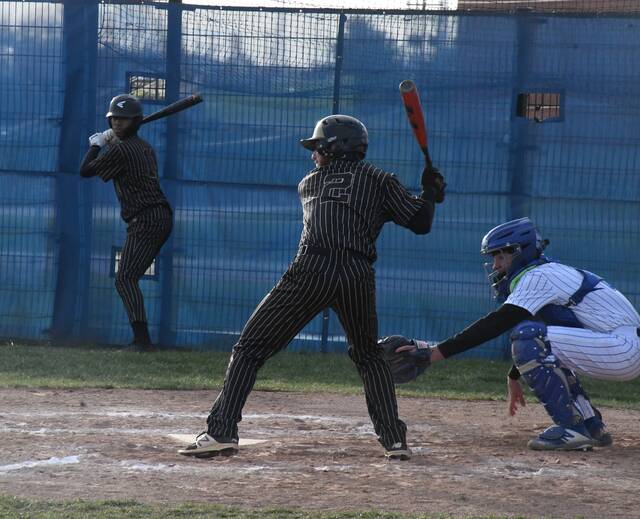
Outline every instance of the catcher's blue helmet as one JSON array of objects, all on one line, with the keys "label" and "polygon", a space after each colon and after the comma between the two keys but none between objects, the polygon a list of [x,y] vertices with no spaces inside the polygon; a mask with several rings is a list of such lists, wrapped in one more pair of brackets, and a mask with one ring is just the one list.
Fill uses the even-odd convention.
[{"label": "catcher's blue helmet", "polygon": [[509,283],[521,270],[537,260],[545,257],[541,254],[549,241],[542,239],[534,224],[528,217],[524,217],[504,223],[490,230],[484,237],[481,244],[481,254],[486,255],[492,255],[497,252],[504,251],[512,253],[512,262],[507,272],[493,271],[492,262],[484,264],[488,268],[490,280],[496,296],[508,296]]}]

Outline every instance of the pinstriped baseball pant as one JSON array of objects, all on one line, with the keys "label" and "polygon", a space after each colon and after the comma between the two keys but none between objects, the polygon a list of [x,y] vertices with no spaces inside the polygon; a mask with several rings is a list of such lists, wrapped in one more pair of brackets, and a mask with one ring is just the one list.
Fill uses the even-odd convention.
[{"label": "pinstriped baseball pant", "polygon": [[130,222],[127,228],[127,236],[123,247],[119,266],[115,281],[116,288],[122,300],[130,322],[147,322],[143,296],[139,286],[139,281],[153,261],[168,238],[172,228],[172,211],[164,206],[154,206],[144,211]]},{"label": "pinstriped baseball pant", "polygon": [[227,370],[223,388],[214,403],[207,421],[209,435],[238,438],[237,424],[241,421],[244,404],[255,383],[257,372],[267,359],[287,346],[303,327],[321,311],[329,306],[336,312],[347,336],[349,355],[356,365],[363,382],[368,411],[380,443],[386,448],[406,440],[406,425],[399,419],[394,386],[389,368],[377,345],[378,324],[375,303],[375,283],[374,270],[366,260],[333,251],[330,256],[308,254],[297,257],[279,282],[262,301],[247,322],[233,351]]}]

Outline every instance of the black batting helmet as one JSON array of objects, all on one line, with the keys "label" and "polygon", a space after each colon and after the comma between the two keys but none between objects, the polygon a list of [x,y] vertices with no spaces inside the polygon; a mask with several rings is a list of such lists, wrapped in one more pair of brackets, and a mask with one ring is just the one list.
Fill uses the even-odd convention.
[{"label": "black batting helmet", "polygon": [[143,116],[143,111],[141,103],[135,96],[128,94],[121,94],[113,98],[110,103],[108,112],[106,116],[109,122],[109,126],[112,127],[111,120],[112,117],[126,118],[133,119],[133,123],[127,131],[125,136],[130,136],[136,134],[142,122]]},{"label": "black batting helmet", "polygon": [[117,96],[116,96],[111,100],[108,113],[106,115],[107,118],[114,117],[130,118],[143,117],[143,111],[141,103],[135,96],[128,94],[122,94]]},{"label": "black batting helmet", "polygon": [[317,151],[321,154],[334,158],[343,158],[361,160],[365,157],[368,146],[368,131],[362,122],[353,117],[345,115],[331,115],[318,121],[310,138],[300,140],[300,144],[307,149]]}]

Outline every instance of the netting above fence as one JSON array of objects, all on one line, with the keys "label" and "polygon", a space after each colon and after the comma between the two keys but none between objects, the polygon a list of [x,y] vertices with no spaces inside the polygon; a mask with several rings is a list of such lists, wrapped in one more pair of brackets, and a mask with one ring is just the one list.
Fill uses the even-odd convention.
[{"label": "netting above fence", "polygon": [[[459,0],[457,9],[473,11],[514,11],[520,9],[528,9],[537,12],[554,13],[635,13],[640,12],[640,3],[636,0]],[[420,9],[420,0],[409,1],[410,5]]]},{"label": "netting above fence", "polygon": [[[529,10],[533,12],[543,12],[547,14],[558,13],[590,14],[597,13],[640,13],[640,3],[636,0],[406,0],[402,1],[394,0],[370,0],[364,6],[362,1],[350,0],[237,0],[225,2],[221,0],[218,4],[224,8],[251,7],[274,8],[333,9],[343,9],[396,10],[401,9],[431,11],[461,11],[484,12],[488,11],[499,12],[514,12],[518,10]],[[183,0],[184,4],[193,3],[188,0]]]}]

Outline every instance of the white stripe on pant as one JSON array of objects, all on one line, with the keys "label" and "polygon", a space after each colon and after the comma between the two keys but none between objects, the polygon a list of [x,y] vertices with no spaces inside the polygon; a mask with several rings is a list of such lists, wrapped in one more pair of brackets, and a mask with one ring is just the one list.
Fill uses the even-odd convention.
[{"label": "white stripe on pant", "polygon": [[241,421],[244,404],[255,383],[257,372],[267,359],[287,346],[303,327],[323,309],[330,307],[336,312],[345,331],[349,344],[349,356],[355,363],[363,382],[368,411],[380,442],[386,448],[406,440],[406,425],[398,417],[395,389],[389,368],[377,345],[378,326],[375,303],[375,279],[373,270],[366,260],[333,251],[330,256],[309,254],[297,257],[279,282],[262,301],[247,322],[233,351],[227,371],[223,388],[212,408],[207,421],[209,435],[238,438],[237,422]]},{"label": "white stripe on pant", "polygon": [[119,266],[115,281],[115,286],[122,300],[130,322],[147,322],[143,296],[138,283],[159,252],[162,246],[169,237],[172,227],[172,211],[163,206],[155,206],[146,210],[130,222],[127,228],[127,237],[123,247]]},{"label": "white stripe on pant", "polygon": [[619,381],[633,380],[640,375],[640,339],[634,326],[624,326],[610,332],[598,332],[586,329],[549,326],[547,336],[551,344],[551,349],[562,365],[581,375],[586,375],[597,379]]}]

